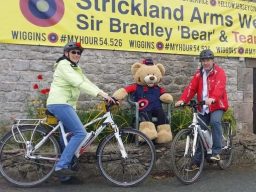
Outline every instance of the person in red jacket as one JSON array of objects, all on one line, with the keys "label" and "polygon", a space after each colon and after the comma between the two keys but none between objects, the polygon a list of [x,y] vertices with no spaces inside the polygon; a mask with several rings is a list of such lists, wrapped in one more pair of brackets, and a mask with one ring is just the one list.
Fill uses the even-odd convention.
[{"label": "person in red jacket", "polygon": [[[207,125],[211,125],[213,142],[211,160],[220,161],[220,156],[222,140],[222,128],[221,121],[223,114],[228,108],[228,99],[226,91],[226,75],[223,69],[217,65],[214,61],[214,55],[211,50],[207,49],[202,51],[199,56],[200,57],[201,67],[196,72],[189,84],[185,89],[182,94],[180,98],[176,103],[175,106],[179,106],[184,103],[188,103],[196,94],[198,102],[205,101],[205,105],[198,107],[200,117]],[[195,156],[193,168],[198,168],[199,161]]]}]

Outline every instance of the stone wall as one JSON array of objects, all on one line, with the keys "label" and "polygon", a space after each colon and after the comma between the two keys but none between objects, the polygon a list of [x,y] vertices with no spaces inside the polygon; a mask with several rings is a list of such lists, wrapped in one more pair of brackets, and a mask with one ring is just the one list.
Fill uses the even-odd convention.
[{"label": "stone wall", "polygon": [[237,96],[238,94],[237,100],[234,104],[234,108],[236,112],[236,118],[239,123],[238,126],[238,130],[242,130],[246,132],[252,132],[253,130],[253,115],[252,111],[253,103],[253,68],[255,68],[256,66],[256,62],[255,64],[256,59],[245,59],[245,62],[240,62],[240,64],[237,69]]},{"label": "stone wall", "polygon": [[[52,79],[53,70],[53,65],[56,59],[62,55],[62,48],[55,47],[19,45],[0,44],[0,66],[1,64],[0,77],[1,82],[0,91],[0,122],[3,123],[7,122],[12,118],[26,117],[27,106],[27,102],[35,93],[32,87],[32,83],[37,83],[37,75],[42,74],[46,82],[50,83]],[[198,58],[193,56],[174,55],[166,54],[147,53],[137,52],[128,52],[104,50],[88,50],[84,51],[80,64],[90,79],[94,82],[101,88],[111,94],[117,89],[130,82],[133,82],[130,70],[131,65],[142,57],[151,56],[155,61],[163,64],[166,69],[166,74],[162,83],[168,92],[172,93],[176,100],[193,75],[197,66],[199,66]],[[247,60],[240,58],[216,58],[217,63],[226,70],[228,79],[227,86],[230,104],[235,111],[235,115],[238,121],[238,126],[239,130],[244,129],[252,133],[252,117],[253,79],[252,81],[253,68],[247,68]],[[89,97],[88,95],[82,95],[79,104],[79,109],[87,109],[89,105],[97,103],[97,99]]]}]

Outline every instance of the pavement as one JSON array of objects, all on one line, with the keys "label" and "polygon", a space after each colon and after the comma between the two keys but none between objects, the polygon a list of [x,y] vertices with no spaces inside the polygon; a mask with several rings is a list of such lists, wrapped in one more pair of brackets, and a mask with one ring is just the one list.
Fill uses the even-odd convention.
[{"label": "pavement", "polygon": [[207,165],[204,170],[199,180],[193,184],[189,185],[185,185],[183,184],[173,176],[168,175],[165,177],[157,177],[159,178],[150,176],[146,181],[137,186],[128,188],[115,187],[108,183],[101,177],[93,177],[79,182],[67,185],[68,184],[62,184],[56,180],[52,179],[46,182],[39,186],[32,188],[17,188],[12,186],[0,177],[0,192],[40,192],[38,191],[47,192],[114,192],[172,192],[197,192],[201,191],[210,192],[256,192],[256,165],[233,166],[226,170],[221,170],[215,166],[211,166]]}]

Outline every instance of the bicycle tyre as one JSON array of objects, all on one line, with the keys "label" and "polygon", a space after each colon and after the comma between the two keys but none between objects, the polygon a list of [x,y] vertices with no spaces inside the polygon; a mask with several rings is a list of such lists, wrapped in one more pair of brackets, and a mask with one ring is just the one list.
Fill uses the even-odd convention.
[{"label": "bicycle tyre", "polygon": [[[55,168],[56,161],[50,160],[46,160],[38,158],[32,159],[25,157],[26,149],[26,144],[22,143],[17,143],[14,138],[12,132],[10,131],[1,139],[0,150],[0,172],[6,181],[14,185],[20,187],[32,187],[37,185],[43,182],[50,177]],[[60,147],[58,143],[55,138],[51,135],[47,141],[36,151],[35,151],[34,155],[38,157],[41,155],[53,158],[54,157],[58,157],[60,153]],[[28,141],[31,139],[33,147],[37,143],[47,134],[46,130],[41,127],[37,127],[33,135],[34,126],[22,126],[24,127],[19,127],[19,129],[25,139]],[[21,139],[17,129],[15,128],[14,133],[17,138]]]},{"label": "bicycle tyre", "polygon": [[232,130],[229,122],[223,122],[222,125],[223,134],[222,135],[222,149],[220,154],[220,158],[221,160],[217,163],[220,169],[224,170],[230,167],[232,163],[233,157],[233,143]]},{"label": "bicycle tyre", "polygon": [[129,187],[137,185],[145,180],[152,170],[155,163],[156,156],[155,152],[155,148],[151,140],[142,133],[137,130],[129,128],[124,128],[120,130],[120,135],[124,145],[124,147],[128,155],[127,159],[121,158],[121,153],[118,147],[118,144],[115,137],[113,133],[105,138],[99,145],[97,152],[97,163],[102,176],[109,182],[115,185],[125,187]]},{"label": "bicycle tyre", "polygon": [[[203,144],[201,139],[198,134],[197,150],[199,148],[200,148],[202,152],[200,156],[201,160],[200,164],[199,169],[192,171],[188,171],[190,167],[193,162],[192,146],[193,144],[193,129],[189,128],[185,129],[183,129],[176,134],[171,145],[171,163],[172,169],[176,177],[184,184],[191,184],[198,180],[200,176],[204,166],[204,158],[205,160],[204,149]],[[185,152],[187,137],[189,137],[189,142],[188,155],[184,156]]]}]

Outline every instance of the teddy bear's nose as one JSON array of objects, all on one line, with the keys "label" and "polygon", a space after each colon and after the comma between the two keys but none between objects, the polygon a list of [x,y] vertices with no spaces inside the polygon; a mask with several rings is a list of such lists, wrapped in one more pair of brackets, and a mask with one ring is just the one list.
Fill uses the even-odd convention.
[{"label": "teddy bear's nose", "polygon": [[150,78],[151,81],[155,79],[154,75],[153,77],[152,75]]}]

